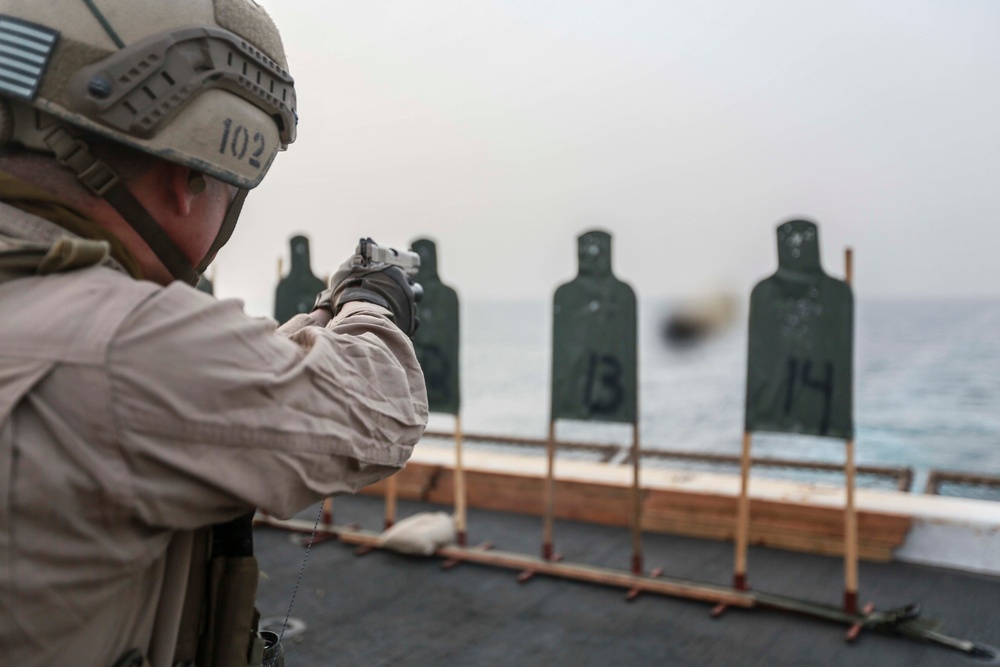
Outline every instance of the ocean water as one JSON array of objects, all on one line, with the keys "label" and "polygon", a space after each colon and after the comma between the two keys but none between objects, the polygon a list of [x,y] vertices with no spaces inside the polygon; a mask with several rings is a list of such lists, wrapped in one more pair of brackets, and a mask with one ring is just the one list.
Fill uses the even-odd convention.
[{"label": "ocean water", "polygon": [[[920,491],[930,469],[1000,475],[1000,300],[857,300],[855,347],[855,394],[856,452],[858,465],[909,466],[915,470],[914,491]],[[670,302],[640,301],[639,401],[641,445],[645,448],[739,455],[742,435],[746,350],[746,313],[739,314],[734,324],[696,345],[680,348],[669,346],[661,334]],[[462,303],[461,342],[462,421],[465,432],[544,438],[548,427],[551,344],[551,319],[548,302]],[[753,455],[843,463],[844,443],[835,439],[755,434]],[[560,421],[557,426],[557,438],[626,445],[631,442],[631,426]],[[432,414],[430,429],[451,430],[452,417]],[[754,474],[801,477],[808,473],[763,471]]]}]

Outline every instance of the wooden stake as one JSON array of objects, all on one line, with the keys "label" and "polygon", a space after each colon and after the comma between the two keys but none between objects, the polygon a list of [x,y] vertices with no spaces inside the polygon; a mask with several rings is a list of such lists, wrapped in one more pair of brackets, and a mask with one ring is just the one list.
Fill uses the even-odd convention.
[{"label": "wooden stake", "polygon": [[[857,612],[857,599],[859,586],[858,565],[858,534],[855,501],[856,472],[855,459],[855,447],[854,438],[846,440],[845,490],[846,494],[845,521],[845,578],[844,611],[852,614]],[[852,248],[848,247],[845,250],[845,281],[853,287],[853,271],[854,265]]]},{"label": "wooden stake", "polygon": [[642,507],[640,483],[640,462],[639,425],[637,420],[633,425],[633,442],[632,447],[633,469],[632,506],[630,521],[632,532],[632,571],[636,574],[642,574],[643,570],[642,540],[641,533]]},{"label": "wooden stake", "polygon": [[858,539],[857,518],[855,504],[855,476],[856,478],[854,440],[850,439],[846,441],[846,497],[845,520],[845,582],[844,611],[853,614],[857,612],[858,578]]},{"label": "wooden stake", "polygon": [[386,482],[385,499],[385,511],[384,528],[388,529],[394,524],[396,519],[398,491],[398,472],[387,478]]},{"label": "wooden stake", "polygon": [[322,515],[322,522],[324,526],[333,526],[333,499],[330,497],[326,497],[323,502]]},{"label": "wooden stake", "polygon": [[553,527],[554,505],[554,477],[555,443],[555,419],[550,420],[547,443],[547,472],[544,490],[542,559],[551,560],[553,556]]},{"label": "wooden stake", "polygon": [[466,494],[463,461],[463,439],[460,415],[455,414],[455,449],[454,492],[455,520],[457,536],[457,542],[459,546],[466,546],[467,519],[466,514]]},{"label": "wooden stake", "polygon": [[735,551],[734,588],[738,590],[747,590],[746,578],[750,512],[750,499],[748,493],[748,487],[751,464],[751,452],[752,436],[750,432],[746,431],[743,437],[741,463],[741,478],[740,495],[738,503],[737,529]]}]

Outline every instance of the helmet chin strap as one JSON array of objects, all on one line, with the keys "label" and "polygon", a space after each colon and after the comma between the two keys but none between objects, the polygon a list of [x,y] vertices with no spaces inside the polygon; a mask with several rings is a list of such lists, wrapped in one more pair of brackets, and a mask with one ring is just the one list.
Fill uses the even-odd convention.
[{"label": "helmet chin strap", "polygon": [[249,190],[240,187],[230,202],[225,218],[212,245],[196,268],[197,275],[203,274],[220,249],[226,244],[231,237],[237,223]]},{"label": "helmet chin strap", "polygon": [[218,251],[229,239],[234,229],[248,191],[241,188],[230,204],[222,226],[211,248],[196,269],[156,220],[129,190],[119,175],[108,165],[97,157],[86,142],[72,135],[65,126],[60,125],[45,138],[45,143],[60,163],[72,171],[88,190],[107,201],[144,241],[174,278],[195,286],[202,273]]}]

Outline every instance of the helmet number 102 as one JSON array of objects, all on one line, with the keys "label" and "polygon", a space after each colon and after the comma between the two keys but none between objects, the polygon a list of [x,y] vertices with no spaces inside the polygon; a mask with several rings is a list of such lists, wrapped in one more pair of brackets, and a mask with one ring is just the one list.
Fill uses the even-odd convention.
[{"label": "helmet number 102", "polygon": [[251,136],[249,130],[241,124],[235,124],[232,119],[227,119],[223,122],[224,128],[219,150],[220,154],[226,154],[227,152],[240,161],[246,160],[252,167],[259,169],[261,165],[260,158],[266,149],[266,143],[263,133],[257,132]]}]

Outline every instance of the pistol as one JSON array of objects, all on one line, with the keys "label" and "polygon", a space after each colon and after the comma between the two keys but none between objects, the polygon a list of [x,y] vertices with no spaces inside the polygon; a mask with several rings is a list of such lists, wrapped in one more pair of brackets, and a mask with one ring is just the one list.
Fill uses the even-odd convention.
[{"label": "pistol", "polygon": [[383,263],[401,268],[408,276],[413,277],[418,273],[421,264],[420,255],[412,251],[402,251],[387,247],[378,246],[371,238],[361,238],[356,251],[356,260],[363,266],[367,266],[373,263]]}]

